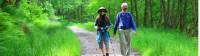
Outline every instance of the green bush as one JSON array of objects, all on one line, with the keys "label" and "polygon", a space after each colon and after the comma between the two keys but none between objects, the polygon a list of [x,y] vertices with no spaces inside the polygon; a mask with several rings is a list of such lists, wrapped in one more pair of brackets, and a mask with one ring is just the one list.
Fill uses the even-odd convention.
[{"label": "green bush", "polygon": [[43,12],[43,8],[34,3],[32,3],[28,4],[26,0],[21,0],[20,6],[21,7],[17,8],[13,5],[8,5],[3,8],[0,11],[0,56],[80,56],[80,45],[79,40],[78,40],[76,35],[70,30],[65,28],[65,25],[62,25],[60,21],[52,20],[48,19],[53,15],[48,15],[52,13],[52,12],[47,13]]}]

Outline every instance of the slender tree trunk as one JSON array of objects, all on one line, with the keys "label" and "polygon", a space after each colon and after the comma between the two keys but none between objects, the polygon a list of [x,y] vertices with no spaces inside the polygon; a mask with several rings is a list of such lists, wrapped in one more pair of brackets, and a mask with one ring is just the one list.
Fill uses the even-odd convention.
[{"label": "slender tree trunk", "polygon": [[196,20],[198,20],[197,16],[198,18],[196,11],[197,13],[195,1],[197,0],[193,0],[191,1],[192,9],[192,21],[191,26],[188,31],[188,32],[190,36],[194,36],[197,35],[198,31],[198,27],[195,27],[199,25],[197,25],[198,21]]},{"label": "slender tree trunk", "polygon": [[160,0],[160,22],[159,22],[161,27],[162,24],[163,26],[164,21],[163,8],[163,2],[162,1],[164,0]]},{"label": "slender tree trunk", "polygon": [[151,12],[151,0],[145,0],[145,13],[144,22],[144,26],[151,26],[151,22],[152,20],[151,17],[152,19]]},{"label": "slender tree trunk", "polygon": [[152,17],[152,2],[154,1],[150,0],[149,1],[149,16],[150,22],[147,24],[150,24],[151,27],[154,23]]},{"label": "slender tree trunk", "polygon": [[137,5],[137,1],[135,0],[134,1],[135,6],[133,7],[135,7],[136,17],[135,16],[136,20],[136,24],[137,28],[139,25],[139,21],[140,21],[138,17],[138,12],[137,8],[138,10]]},{"label": "slender tree trunk", "polygon": [[16,0],[15,4],[17,8],[20,6],[20,1],[22,0]]},{"label": "slender tree trunk", "polygon": [[170,20],[171,18],[171,28],[174,28],[176,24],[175,23],[175,18],[176,20],[175,14],[175,10],[176,0],[172,0],[172,4],[171,13]]},{"label": "slender tree trunk", "polygon": [[144,26],[148,25],[147,24],[148,16],[148,11],[147,13],[148,7],[148,0],[145,0],[145,11],[144,15],[145,13],[144,18]]},{"label": "slender tree trunk", "polygon": [[164,21],[164,25],[166,28],[167,20],[166,22],[167,18],[167,13],[166,8],[166,4],[165,0],[162,0],[163,8],[163,13],[164,17],[163,15]]},{"label": "slender tree trunk", "polygon": [[187,5],[186,1],[178,0],[181,2],[179,3],[183,3],[178,5],[180,6],[180,13],[179,11],[180,14],[179,16],[180,18],[179,17],[180,21],[179,19],[180,23],[179,21],[180,31],[184,31],[185,27],[184,26],[184,20],[186,12],[185,13],[186,9],[186,5]]},{"label": "slender tree trunk", "polygon": [[132,5],[133,1],[131,0],[130,1],[130,7],[132,15],[133,13],[133,8],[132,10],[133,4]]},{"label": "slender tree trunk", "polygon": [[171,28],[171,24],[170,11],[170,0],[166,1],[168,2],[168,11],[166,12],[168,12],[166,20],[167,22],[166,26]]}]

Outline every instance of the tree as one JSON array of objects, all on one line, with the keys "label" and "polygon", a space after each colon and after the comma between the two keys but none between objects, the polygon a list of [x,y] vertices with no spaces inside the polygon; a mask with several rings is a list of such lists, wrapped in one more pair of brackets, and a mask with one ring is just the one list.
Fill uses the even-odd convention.
[{"label": "tree", "polygon": [[134,5],[136,16],[135,15],[136,21],[136,26],[138,27],[140,23],[138,22],[140,21],[138,17],[138,12],[137,8],[138,10],[137,6],[137,2],[138,1],[134,0]]},{"label": "tree", "polygon": [[16,0],[15,4],[17,8],[20,6],[20,1],[22,0]]},{"label": "tree", "polygon": [[152,20],[151,9],[151,5],[152,1],[150,0],[145,0],[145,9],[144,22],[144,26],[151,26],[151,24],[150,24]]}]

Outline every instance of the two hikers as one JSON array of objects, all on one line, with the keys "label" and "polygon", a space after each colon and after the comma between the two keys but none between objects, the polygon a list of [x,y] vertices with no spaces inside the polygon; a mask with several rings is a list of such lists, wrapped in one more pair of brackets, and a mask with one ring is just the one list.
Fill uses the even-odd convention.
[{"label": "two hikers", "polygon": [[[130,44],[131,38],[131,31],[132,33],[131,28],[135,34],[136,32],[136,26],[134,22],[132,14],[129,12],[127,12],[128,6],[128,4],[126,3],[122,3],[121,7],[122,11],[117,14],[115,23],[114,28],[114,33],[113,35],[115,36],[118,28],[119,34],[120,44],[121,54],[124,56],[130,56],[130,52],[131,50],[130,46],[131,42]],[[103,48],[103,45],[105,45],[106,49],[106,56],[110,55],[108,54],[109,48],[108,50],[109,46],[109,41],[110,39],[109,32],[108,32],[110,28],[111,23],[110,22],[107,16],[106,15],[107,10],[103,7],[101,7],[101,9],[100,7],[98,11],[99,15],[98,14],[97,18],[95,22],[95,24],[97,31],[97,41],[99,45],[99,47],[101,50],[103,54],[103,56],[105,56],[105,55],[104,51],[105,52]]]},{"label": "two hikers", "polygon": [[[95,26],[97,27],[95,27],[97,31],[97,38],[96,39],[99,45],[99,47],[103,54],[103,56],[109,56],[109,52],[108,54],[109,48],[109,44],[110,36],[108,31],[109,31],[111,23],[110,22],[108,16],[106,16],[106,14],[107,10],[103,7],[100,7],[98,11],[97,11],[99,15],[97,17],[95,21]],[[103,47],[104,47],[105,44],[105,49],[106,49],[105,51]]]}]

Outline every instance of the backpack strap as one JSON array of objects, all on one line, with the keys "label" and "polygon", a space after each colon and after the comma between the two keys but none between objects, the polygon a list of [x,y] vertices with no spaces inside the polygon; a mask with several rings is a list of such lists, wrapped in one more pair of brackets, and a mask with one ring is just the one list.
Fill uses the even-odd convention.
[{"label": "backpack strap", "polygon": [[[101,17],[99,15],[97,18],[97,22],[98,24],[96,25],[100,25]],[[107,16],[105,16],[106,25],[110,24],[109,23],[109,20]]]}]

